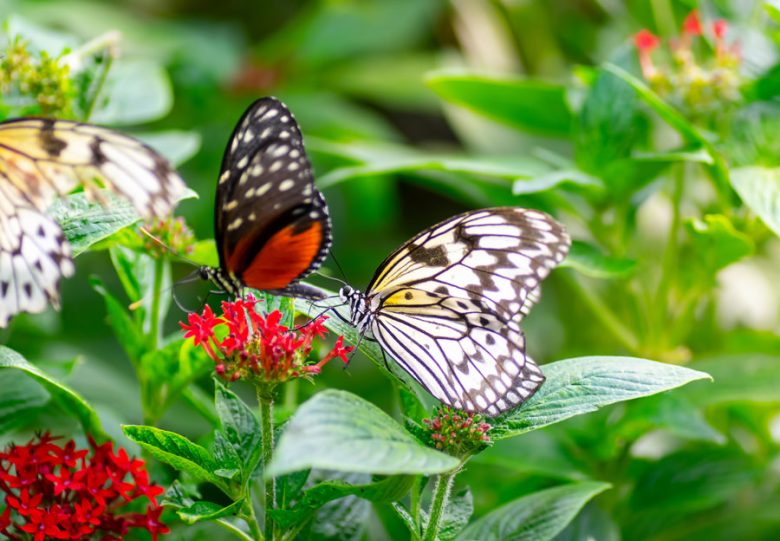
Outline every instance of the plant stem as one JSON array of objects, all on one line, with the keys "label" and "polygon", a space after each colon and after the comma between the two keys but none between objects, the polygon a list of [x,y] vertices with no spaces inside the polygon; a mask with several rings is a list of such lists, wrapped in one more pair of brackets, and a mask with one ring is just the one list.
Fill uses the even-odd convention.
[{"label": "plant stem", "polygon": [[675,35],[677,31],[673,9],[669,0],[650,0],[651,7],[655,21],[657,30],[661,35],[667,37]]},{"label": "plant stem", "polygon": [[255,541],[251,536],[247,534],[239,528],[227,521],[222,519],[219,519],[215,521],[217,525],[232,533],[237,537],[245,541]]},{"label": "plant stem", "polygon": [[424,541],[435,541],[438,536],[441,518],[447,505],[455,477],[460,470],[460,466],[456,469],[438,476],[435,484],[433,500],[429,512],[429,519],[427,528],[424,537]]},{"label": "plant stem", "polygon": [[[252,500],[251,495],[247,499],[247,506],[249,509],[249,516],[244,518],[248,525],[252,534],[253,539],[259,541],[263,541],[266,537],[264,536],[258,523],[253,504]],[[270,541],[271,537],[267,537],[268,540]]]},{"label": "plant stem", "polygon": [[414,524],[420,524],[420,514],[421,498],[420,498],[422,490],[422,476],[417,476],[411,488],[410,499],[410,511]]},{"label": "plant stem", "polygon": [[163,277],[165,268],[165,261],[162,259],[155,259],[154,264],[154,278],[152,294],[152,301],[150,311],[150,322],[149,339],[150,351],[157,351],[161,337],[161,328],[160,324],[162,317],[160,313],[163,281]]},{"label": "plant stem", "polygon": [[[261,437],[263,473],[264,477],[273,455],[273,449],[274,445],[273,436],[273,422],[272,413],[273,397],[264,389],[257,387],[257,396],[260,407]],[[275,540],[274,531],[274,522],[272,516],[272,512],[276,505],[276,492],[275,479],[271,478],[264,481],[265,490],[264,506],[265,512],[264,524],[265,538],[269,541]]]}]

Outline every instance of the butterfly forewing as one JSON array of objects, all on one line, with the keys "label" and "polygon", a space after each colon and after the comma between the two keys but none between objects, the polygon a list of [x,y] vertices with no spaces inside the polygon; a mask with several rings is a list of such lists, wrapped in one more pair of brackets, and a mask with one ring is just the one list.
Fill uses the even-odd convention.
[{"label": "butterfly forewing", "polygon": [[44,310],[48,301],[57,306],[59,283],[62,276],[70,276],[74,270],[69,248],[60,228],[45,212],[57,195],[64,195],[80,185],[94,200],[101,200],[100,188],[104,188],[127,198],[143,217],[165,216],[185,193],[186,186],[164,158],[139,141],[104,128],[69,121],[31,118],[0,122],[0,326],[5,326],[13,315],[20,312],[39,312]]},{"label": "butterfly forewing", "polygon": [[516,208],[497,208],[471,212],[449,219],[419,234],[386,259],[377,271],[367,293],[368,304],[376,307],[371,328],[374,335],[393,358],[432,394],[447,404],[469,411],[478,411],[494,415],[518,405],[531,396],[544,379],[539,369],[525,354],[525,342],[518,323],[538,299],[539,284],[566,255],[570,242],[563,226],[542,212]]},{"label": "butterfly forewing", "polygon": [[276,98],[262,98],[250,106],[235,129],[224,158],[218,185],[215,212],[215,227],[221,266],[248,286],[266,290],[282,290],[319,267],[330,246],[330,222],[324,198],[316,188],[310,163],[305,153],[300,129],[287,107]]}]

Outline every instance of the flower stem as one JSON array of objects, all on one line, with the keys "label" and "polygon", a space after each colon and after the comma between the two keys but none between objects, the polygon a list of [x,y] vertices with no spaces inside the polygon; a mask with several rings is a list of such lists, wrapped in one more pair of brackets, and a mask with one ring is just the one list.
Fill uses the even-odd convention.
[{"label": "flower stem", "polygon": [[[261,437],[261,447],[263,470],[264,477],[273,455],[273,422],[272,413],[273,398],[266,390],[259,387],[257,389],[257,396],[260,407]],[[275,479],[265,479],[265,497],[264,501],[265,517],[264,524],[265,538],[269,541],[275,540],[274,531],[274,524],[272,516],[272,512],[276,505],[276,492]]]},{"label": "flower stem", "polygon": [[448,502],[450,493],[456,476],[460,469],[459,467],[456,469],[438,476],[435,485],[433,499],[429,512],[429,517],[428,526],[425,532],[424,541],[435,541],[438,536],[441,518]]},{"label": "flower stem", "polygon": [[158,349],[161,331],[160,324],[162,317],[160,313],[164,271],[165,271],[165,261],[162,259],[155,259],[154,264],[154,280],[152,294],[152,301],[150,311],[150,325],[149,336],[150,350],[154,351]]}]

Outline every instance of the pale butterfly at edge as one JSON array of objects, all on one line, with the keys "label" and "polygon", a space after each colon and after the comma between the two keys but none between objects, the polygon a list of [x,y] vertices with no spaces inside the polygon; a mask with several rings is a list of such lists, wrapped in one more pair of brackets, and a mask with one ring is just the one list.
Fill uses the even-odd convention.
[{"label": "pale butterfly at edge", "polygon": [[545,380],[540,368],[525,352],[525,339],[519,323],[539,298],[540,282],[566,257],[571,241],[563,225],[542,211],[512,207],[502,207],[472,211],[450,218],[418,234],[386,258],[376,271],[365,293],[346,286],[340,290],[340,299],[349,305],[349,320],[361,334],[370,333],[388,355],[430,393],[445,404],[462,410],[496,416],[521,404],[533,395]]}]

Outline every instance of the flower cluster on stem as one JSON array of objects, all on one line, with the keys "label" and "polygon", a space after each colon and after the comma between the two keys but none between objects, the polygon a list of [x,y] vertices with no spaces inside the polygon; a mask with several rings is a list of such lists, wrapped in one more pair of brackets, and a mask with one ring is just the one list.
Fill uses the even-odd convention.
[{"label": "flower cluster on stem", "polygon": [[438,410],[436,416],[431,419],[424,419],[423,422],[429,432],[430,442],[438,449],[455,456],[464,456],[491,443],[488,433],[491,427],[480,414],[468,413],[446,406],[441,406]]},{"label": "flower cluster on stem", "polygon": [[[726,42],[728,27],[726,20],[719,19],[708,25],[704,25],[697,11],[693,10],[685,19],[679,36],[669,40],[668,49],[660,51],[661,39],[645,28],[633,36],[643,76],[655,91],[674,102],[683,110],[695,116],[718,111],[726,104],[740,100],[739,90],[742,80],[739,70],[740,53],[738,44]],[[699,55],[696,46],[701,42],[706,46],[699,48]],[[654,61],[654,57],[663,61],[657,65]]]},{"label": "flower cluster on stem", "polygon": [[217,375],[225,381],[246,380],[256,384],[274,385],[294,378],[307,377],[319,373],[325,364],[336,357],[346,363],[353,347],[343,345],[343,337],[338,337],[332,350],[316,363],[308,360],[315,338],[323,338],[327,332],[324,326],[325,317],[320,317],[295,330],[281,324],[282,313],[276,310],[265,316],[256,310],[257,300],[250,295],[245,299],[238,299],[232,302],[221,302],[222,314],[218,316],[207,305],[201,314],[189,313],[187,323],[179,323],[185,332],[185,337],[192,338],[196,346],[200,346],[214,362]]},{"label": "flower cluster on stem", "polygon": [[160,219],[144,225],[144,229],[149,233],[143,236],[143,247],[146,253],[157,259],[166,257],[172,253],[186,255],[193,253],[195,239],[194,234],[182,217],[169,217],[164,219]]},{"label": "flower cluster on stem", "polygon": [[[0,533],[10,540],[86,540],[95,538],[107,541],[123,539],[132,528],[148,530],[153,540],[170,531],[159,519],[163,509],[156,500],[165,489],[151,483],[143,460],[130,458],[122,448],[116,453],[111,442],[99,445],[90,437],[91,454],[89,449],[77,449],[73,439],[60,445],[54,437],[46,433],[36,437],[26,445],[12,445],[0,454],[0,493],[4,494],[5,509],[0,516]],[[146,499],[146,512],[142,510]]]}]

